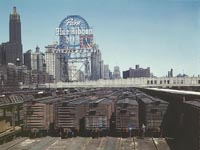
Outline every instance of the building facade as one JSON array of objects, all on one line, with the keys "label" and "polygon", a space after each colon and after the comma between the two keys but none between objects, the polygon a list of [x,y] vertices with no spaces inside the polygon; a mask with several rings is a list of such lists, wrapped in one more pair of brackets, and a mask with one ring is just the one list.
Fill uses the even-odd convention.
[{"label": "building facade", "polygon": [[110,79],[110,75],[108,74],[110,74],[109,65],[104,65],[104,79]]},{"label": "building facade", "polygon": [[40,71],[45,71],[45,58],[43,53],[39,51],[41,50],[40,49],[37,45],[35,53],[32,53],[31,56],[31,70],[35,70],[39,72]]},{"label": "building facade", "polygon": [[97,80],[101,79],[102,71],[103,71],[103,67],[100,66],[102,66],[101,62],[102,64],[101,54],[100,50],[96,49],[98,50],[94,50],[96,51],[92,52],[91,57],[91,80]]},{"label": "building facade", "polygon": [[31,63],[31,59],[32,51],[31,49],[29,50],[28,51],[24,53],[24,65],[27,66],[27,69],[30,70],[32,69]]},{"label": "building facade", "polygon": [[150,71],[150,67],[148,67],[145,69],[139,67],[139,65],[136,65],[135,69],[129,68],[129,70],[123,71],[123,77],[124,79],[129,78],[135,78],[146,77],[150,77],[151,75]]},{"label": "building facade", "polygon": [[121,77],[120,69],[119,66],[115,66],[114,69],[112,77],[114,79],[120,79]]},{"label": "building facade", "polygon": [[49,45],[45,47],[46,51],[45,49],[45,58],[46,68],[46,72],[50,75],[52,75],[56,82],[61,81],[61,63],[60,59],[59,54],[58,55],[55,51],[56,44],[52,44],[54,45]]},{"label": "building facade", "polygon": [[14,64],[18,66],[22,65],[23,61],[22,56],[22,51],[21,34],[21,26],[20,15],[17,13],[16,8],[17,7],[13,7],[13,11],[10,15],[9,24],[9,42],[3,43],[1,44],[0,49],[0,54],[1,52],[0,58],[0,63],[3,65],[8,65],[8,63],[10,63]]}]

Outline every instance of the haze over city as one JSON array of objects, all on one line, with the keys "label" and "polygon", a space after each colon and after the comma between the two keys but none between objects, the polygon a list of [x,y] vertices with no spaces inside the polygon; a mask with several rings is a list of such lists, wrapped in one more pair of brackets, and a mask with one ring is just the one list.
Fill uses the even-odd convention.
[{"label": "haze over city", "polygon": [[200,56],[199,50],[200,32],[199,28],[200,26],[200,1],[196,0],[132,0],[126,0],[122,1],[118,0],[109,0],[111,1],[102,0],[95,2],[91,0],[82,1],[66,0],[54,1],[56,0],[41,1],[37,0],[33,1],[29,0],[23,1],[17,0],[1,1],[0,10],[0,32],[2,36],[0,36],[0,42],[6,42],[9,38],[9,15],[11,12],[13,6],[16,6],[21,17],[22,31],[22,36],[23,52],[25,52],[29,49],[35,49],[36,45],[38,45],[42,51],[46,51],[44,47],[59,39],[55,34],[55,30],[59,25],[62,19],[69,15],[79,15],[85,18],[89,24],[93,28],[94,38],[94,42],[98,44],[102,53],[102,57],[105,63],[110,65],[111,71],[115,65],[119,65],[121,71],[125,70],[138,64],[142,67],[151,67],[151,71],[157,76],[165,76],[170,68],[174,68],[174,74],[183,73],[183,72],[191,76],[193,75],[197,76],[199,74]]}]

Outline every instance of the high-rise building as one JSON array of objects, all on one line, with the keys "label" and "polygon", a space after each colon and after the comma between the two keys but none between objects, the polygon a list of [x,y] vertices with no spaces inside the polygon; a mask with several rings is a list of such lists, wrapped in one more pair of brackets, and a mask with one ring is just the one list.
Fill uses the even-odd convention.
[{"label": "high-rise building", "polygon": [[129,70],[123,71],[123,78],[126,78],[124,79],[129,78],[135,78],[146,77],[150,77],[151,75],[150,71],[150,67],[148,67],[145,69],[139,67],[139,65],[136,65],[135,69],[129,68]]},{"label": "high-rise building", "polygon": [[8,63],[7,70],[7,81],[6,85],[9,87],[17,87],[18,85],[17,70],[16,65],[12,64],[13,63]]},{"label": "high-rise building", "polygon": [[112,77],[114,79],[120,79],[121,77],[120,69],[119,66],[115,66],[114,69]]},{"label": "high-rise building", "polygon": [[35,70],[39,72],[40,71],[46,71],[45,68],[45,58],[44,53],[40,52],[40,49],[37,45],[35,52],[32,52],[32,50],[28,50],[25,54],[24,52],[24,63],[27,67],[28,70]]},{"label": "high-rise building", "polygon": [[104,65],[104,79],[110,79],[110,75],[108,74],[110,74],[109,65]]},{"label": "high-rise building", "polygon": [[44,57],[44,53],[40,52],[40,49],[37,45],[36,50],[35,52],[31,54],[31,69],[34,70],[39,71],[37,72],[41,71],[45,71],[44,67],[45,61]]},{"label": "high-rise building", "polygon": [[12,63],[18,66],[23,64],[22,55],[22,51],[21,34],[21,26],[20,15],[17,13],[16,8],[17,7],[13,7],[13,11],[10,15],[9,26],[9,42],[3,43],[1,44],[0,49],[0,54],[1,52],[0,59],[0,63],[3,65],[8,65],[8,63]]},{"label": "high-rise building", "polygon": [[104,61],[102,59],[100,62],[100,79],[103,79],[104,77]]},{"label": "high-rise building", "polygon": [[61,77],[62,79],[61,74],[62,76],[61,69],[61,63],[60,58],[61,58],[59,54],[55,52],[55,50],[56,44],[52,44],[54,45],[49,45],[44,48],[46,48],[45,55],[46,71],[49,75],[52,75],[56,82],[59,81],[61,81]]},{"label": "high-rise building", "polygon": [[30,48],[28,51],[24,53],[24,65],[28,67],[26,68],[29,70],[31,70],[32,66],[31,68],[31,57],[32,51]]},{"label": "high-rise building", "polygon": [[172,68],[169,72],[168,70],[168,77],[173,77],[173,70]]},{"label": "high-rise building", "polygon": [[101,53],[99,49],[97,50],[94,51],[96,52],[92,52],[91,57],[91,80],[97,80],[101,78],[101,74],[103,66],[101,69],[102,64]]}]

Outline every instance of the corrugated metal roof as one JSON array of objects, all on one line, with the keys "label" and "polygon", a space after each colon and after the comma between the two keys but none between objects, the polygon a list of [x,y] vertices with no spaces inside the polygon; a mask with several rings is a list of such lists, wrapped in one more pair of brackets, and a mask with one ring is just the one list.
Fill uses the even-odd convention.
[{"label": "corrugated metal roof", "polygon": [[134,105],[138,105],[137,101],[133,99],[127,98],[123,99],[119,99],[117,102],[117,104],[125,104],[123,103]]}]

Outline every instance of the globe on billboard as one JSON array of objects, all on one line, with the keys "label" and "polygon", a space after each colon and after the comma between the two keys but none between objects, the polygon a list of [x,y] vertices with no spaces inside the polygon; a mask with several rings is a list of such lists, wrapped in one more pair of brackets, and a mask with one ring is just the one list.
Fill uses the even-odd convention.
[{"label": "globe on billboard", "polygon": [[92,30],[89,26],[85,19],[80,16],[76,15],[70,15],[72,16],[67,16],[66,18],[62,20],[59,26],[59,28],[56,28],[56,35],[60,36],[59,37],[59,46],[57,46],[61,49],[71,49],[75,50],[80,49],[91,49],[93,45],[93,37]]}]

